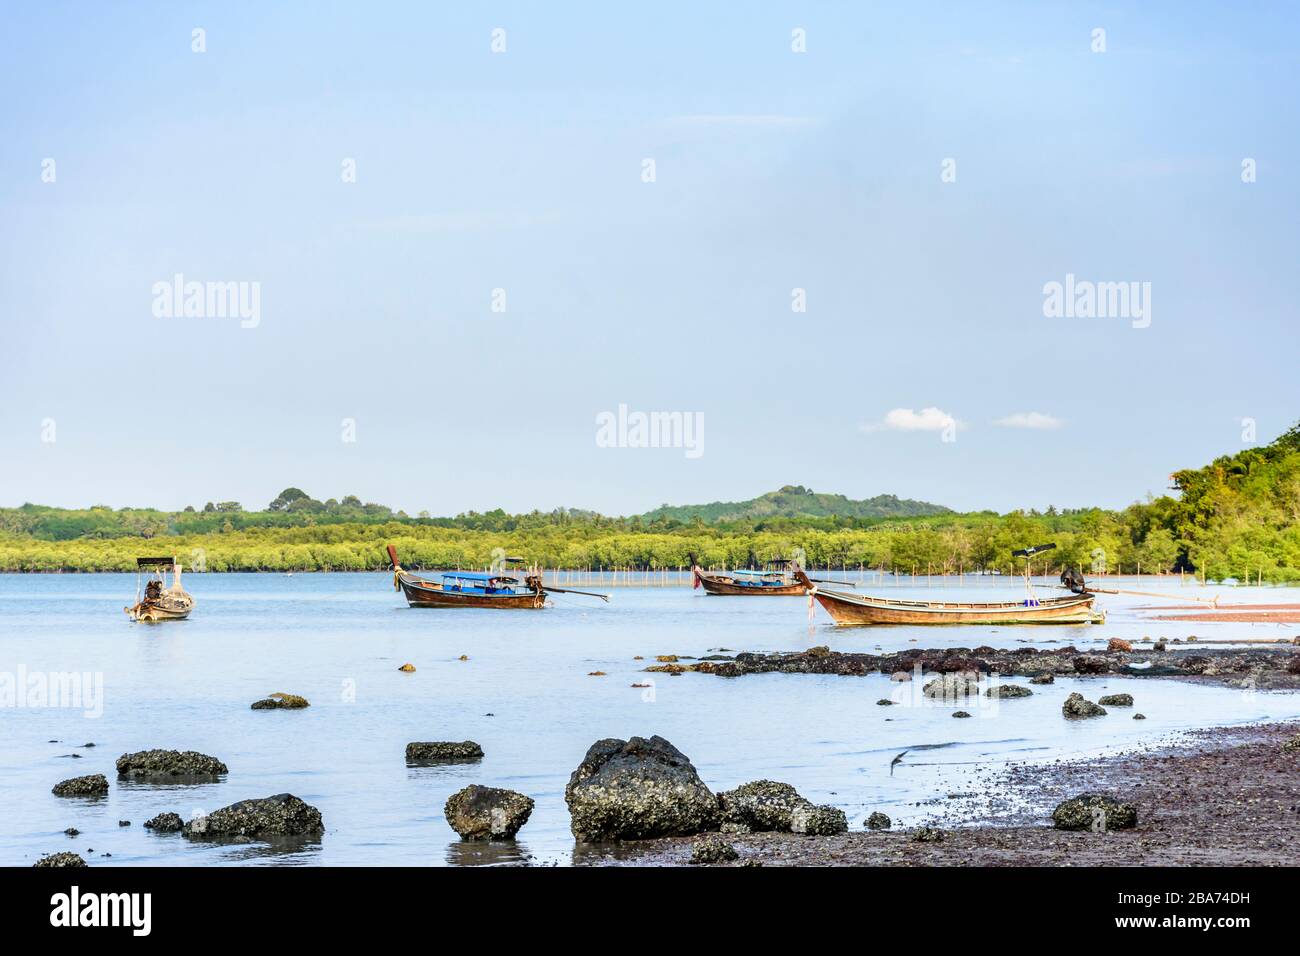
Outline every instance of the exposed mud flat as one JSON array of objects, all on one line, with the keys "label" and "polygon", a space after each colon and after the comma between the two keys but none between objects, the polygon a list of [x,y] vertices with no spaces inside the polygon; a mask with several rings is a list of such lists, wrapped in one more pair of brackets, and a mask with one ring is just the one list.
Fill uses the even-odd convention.
[{"label": "exposed mud flat", "polygon": [[[1300,722],[1196,730],[1169,746],[1099,759],[1012,766],[989,779],[983,805],[995,809],[937,821],[941,839],[918,840],[919,829],[867,831],[855,820],[855,832],[823,837],[778,833],[731,834],[725,837],[740,855],[729,865],[864,866],[1093,866],[1152,865],[1191,866],[1294,866],[1300,852],[1300,749],[1283,750],[1283,744],[1296,737]],[[1138,821],[1134,829],[1105,832],[1071,832],[1054,829],[1049,818],[1056,803],[1083,792],[1108,792],[1137,807]],[[668,838],[608,847],[586,847],[573,855],[576,864],[689,865],[694,838]]]}]

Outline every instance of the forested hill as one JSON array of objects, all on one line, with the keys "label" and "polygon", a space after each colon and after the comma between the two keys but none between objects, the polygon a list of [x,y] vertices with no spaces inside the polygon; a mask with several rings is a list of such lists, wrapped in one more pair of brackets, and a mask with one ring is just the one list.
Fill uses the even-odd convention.
[{"label": "forested hill", "polygon": [[706,523],[758,520],[777,517],[788,518],[821,518],[825,517],[866,518],[918,517],[952,513],[949,508],[911,499],[901,499],[893,495],[881,495],[863,500],[853,500],[839,494],[817,493],[801,486],[786,485],[780,489],[746,501],[676,506],[664,505],[642,516],[645,521],[671,520],[687,522],[698,518]]}]

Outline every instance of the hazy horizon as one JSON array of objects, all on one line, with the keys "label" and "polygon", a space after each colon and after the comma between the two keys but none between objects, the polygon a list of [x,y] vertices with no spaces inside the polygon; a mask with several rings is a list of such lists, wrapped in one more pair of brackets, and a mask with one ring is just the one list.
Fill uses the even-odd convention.
[{"label": "hazy horizon", "polygon": [[[1025,6],[757,4],[742,11],[677,3],[631,8],[318,4],[310,8],[143,3],[124,8],[57,3],[4,11],[0,173],[0,504],[168,508],[232,499],[258,510],[289,484],[323,500],[350,494],[414,514],[577,508],[628,516],[670,505],[745,500],[792,483],[861,500],[885,493],[967,511],[1124,506],[1167,491],[1169,473],[1270,441],[1300,418],[1294,273],[1300,255],[1295,7],[1262,3],[1246,13],[1209,4]],[[681,414],[688,429],[662,447],[642,447],[622,429],[602,439],[600,421],[622,410]],[[239,313],[211,314],[229,282]],[[201,283],[198,314],[186,316],[186,283]]]}]

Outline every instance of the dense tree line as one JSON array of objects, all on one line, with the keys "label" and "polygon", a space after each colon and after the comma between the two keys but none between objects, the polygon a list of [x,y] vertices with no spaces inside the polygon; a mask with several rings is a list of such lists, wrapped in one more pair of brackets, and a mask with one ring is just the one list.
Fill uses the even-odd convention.
[{"label": "dense tree line", "polygon": [[1040,558],[1046,571],[1074,565],[1092,573],[1183,571],[1218,580],[1250,578],[1276,582],[1300,580],[1300,429],[1298,425],[1269,445],[1249,449],[1173,475],[1180,497],[1160,497],[1117,512],[1098,509],[1037,512],[946,514],[907,518],[777,517],[707,523],[702,520],[615,518],[565,509],[512,516],[500,510],[447,518],[413,517],[350,496],[319,502],[297,489],[287,489],[264,511],[245,511],[232,502],[172,513],[143,509],[69,511],[32,505],[0,510],[0,571],[131,571],[137,555],[162,552],[209,571],[366,570],[387,567],[384,545],[394,543],[407,567],[485,567],[498,547],[546,567],[609,569],[686,567],[693,552],[706,567],[744,566],[751,552],[762,558],[802,553],[810,566],[941,572],[1017,569],[1009,552],[1029,544],[1054,543],[1058,548]]}]

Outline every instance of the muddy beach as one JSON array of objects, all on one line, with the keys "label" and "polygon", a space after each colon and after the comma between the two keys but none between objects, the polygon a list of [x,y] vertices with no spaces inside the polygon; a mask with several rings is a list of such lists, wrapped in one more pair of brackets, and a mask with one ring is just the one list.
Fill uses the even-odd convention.
[{"label": "muddy beach", "polygon": [[[832,836],[811,836],[786,833],[725,834],[739,858],[726,865],[839,866],[1084,866],[1162,865],[1183,866],[1287,866],[1300,859],[1300,748],[1282,749],[1300,733],[1300,722],[1197,730],[1172,744],[1099,759],[1010,766],[985,780],[985,794],[955,794],[957,806],[934,817],[924,840],[917,837],[923,828],[864,830],[864,820],[852,820],[850,832]],[[1131,829],[1102,832],[1058,830],[1052,826],[1051,812],[1060,801],[1084,792],[1112,794],[1137,809],[1137,825]],[[689,865],[696,838],[674,837],[612,847],[591,847],[575,854],[574,863],[591,865]]]}]

